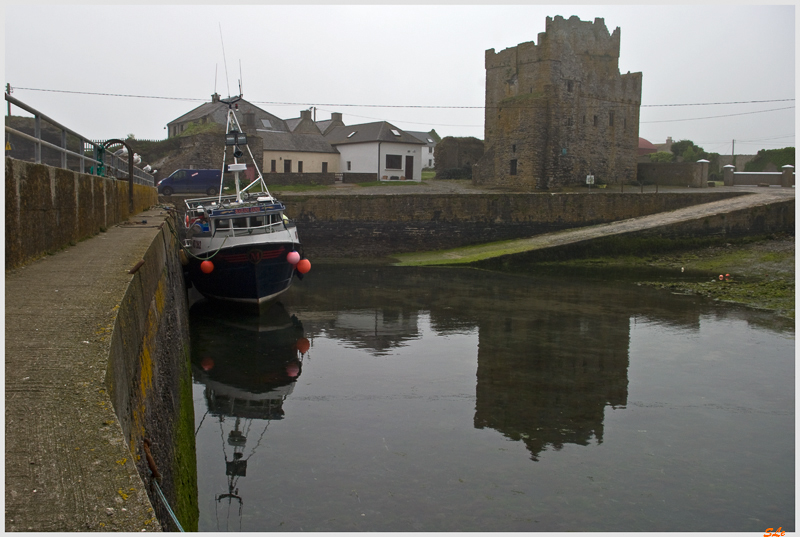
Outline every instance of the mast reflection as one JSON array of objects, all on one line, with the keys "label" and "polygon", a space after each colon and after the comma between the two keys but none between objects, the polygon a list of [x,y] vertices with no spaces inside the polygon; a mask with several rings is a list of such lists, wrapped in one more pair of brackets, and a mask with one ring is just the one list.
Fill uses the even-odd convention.
[{"label": "mast reflection", "polygon": [[[239,315],[231,311],[219,311],[210,302],[200,302],[191,307],[192,367],[194,382],[205,385],[204,394],[207,410],[197,428],[198,433],[210,415],[218,421],[227,480],[227,490],[214,496],[218,530],[230,528],[220,528],[220,507],[226,507],[225,520],[229,520],[231,508],[237,511],[240,532],[244,500],[239,494],[238,480],[247,475],[247,464],[261,444],[272,420],[279,420],[284,418],[283,402],[291,393],[302,371],[302,361],[309,349],[309,341],[304,337],[302,323],[278,302],[262,316]],[[248,440],[251,448],[247,450]]]}]

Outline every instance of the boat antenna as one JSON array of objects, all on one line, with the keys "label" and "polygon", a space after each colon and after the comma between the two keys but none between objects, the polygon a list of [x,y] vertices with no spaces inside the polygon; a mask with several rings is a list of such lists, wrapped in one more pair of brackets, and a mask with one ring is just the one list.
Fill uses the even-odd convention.
[{"label": "boat antenna", "polygon": [[214,92],[216,95],[217,91],[217,80],[218,64],[215,64],[215,79]]},{"label": "boat antenna", "polygon": [[224,64],[226,76],[226,83],[228,91],[228,97],[230,97],[229,80],[227,69],[227,65],[224,48],[224,43],[221,26],[221,23],[219,23],[219,27],[222,46]]},{"label": "boat antenna", "polygon": [[239,92],[240,98],[243,94],[242,89],[242,75],[241,60],[239,60],[240,73],[239,84]]}]

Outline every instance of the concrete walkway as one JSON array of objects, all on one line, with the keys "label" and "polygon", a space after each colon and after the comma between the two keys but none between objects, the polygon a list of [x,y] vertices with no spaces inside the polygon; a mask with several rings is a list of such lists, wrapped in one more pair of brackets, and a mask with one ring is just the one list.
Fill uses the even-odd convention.
[{"label": "concrete walkway", "polygon": [[166,212],[156,207],[79,244],[5,273],[5,419],[5,483],[6,531],[160,531],[142,480],[137,472],[105,387],[105,376],[116,312],[133,277],[129,272],[144,255],[165,219]]},{"label": "concrete walkway", "polygon": [[396,266],[413,266],[466,264],[486,259],[570,244],[603,237],[666,226],[677,223],[695,220],[709,216],[787,200],[796,198],[794,188],[754,188],[745,190],[749,195],[683,208],[678,210],[604,224],[543,234],[527,238],[445,250],[393,255],[399,261]]}]

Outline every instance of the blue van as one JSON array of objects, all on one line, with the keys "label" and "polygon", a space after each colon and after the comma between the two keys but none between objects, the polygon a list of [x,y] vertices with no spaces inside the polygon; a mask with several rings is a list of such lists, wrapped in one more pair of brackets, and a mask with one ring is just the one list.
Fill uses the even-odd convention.
[{"label": "blue van", "polygon": [[219,169],[215,170],[208,169],[204,170],[178,169],[166,178],[160,181],[157,185],[158,193],[167,196],[174,194],[195,193],[205,193],[210,196],[216,195],[219,191],[220,186],[221,172]]}]

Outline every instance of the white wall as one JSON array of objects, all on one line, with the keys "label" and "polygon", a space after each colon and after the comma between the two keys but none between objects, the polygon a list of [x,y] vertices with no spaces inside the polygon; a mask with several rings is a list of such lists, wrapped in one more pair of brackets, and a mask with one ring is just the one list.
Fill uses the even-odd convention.
[{"label": "white wall", "polygon": [[[422,169],[428,158],[427,149],[422,145],[394,143],[388,142],[371,142],[356,144],[342,144],[336,146],[340,154],[340,171],[345,173],[349,172],[366,173],[378,173],[378,178],[395,176],[400,177],[408,177],[405,168],[407,156],[413,156],[414,160],[413,179],[420,182]],[[386,169],[386,154],[391,155],[399,155],[401,159],[401,169]],[[352,165],[348,171],[347,164],[348,160]],[[380,147],[380,156],[377,154]]]}]

